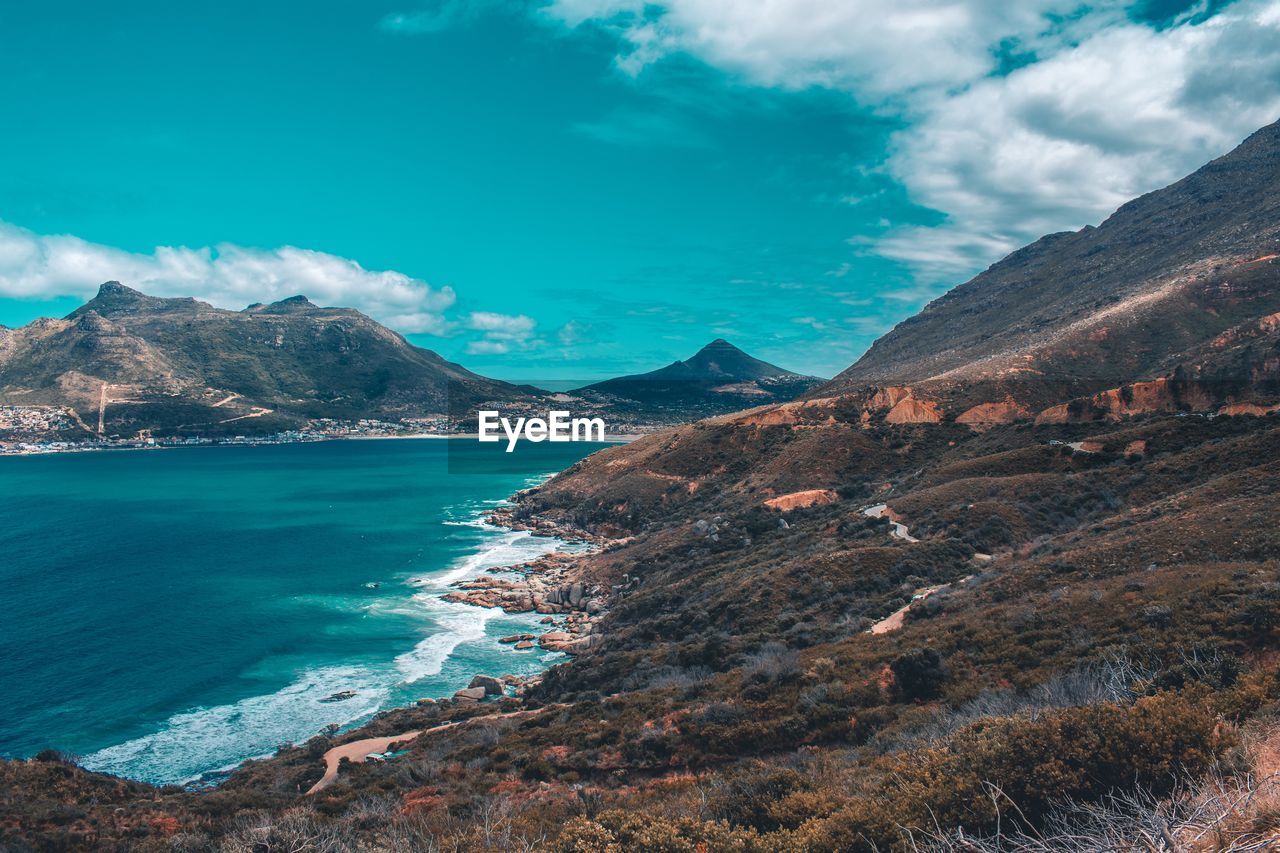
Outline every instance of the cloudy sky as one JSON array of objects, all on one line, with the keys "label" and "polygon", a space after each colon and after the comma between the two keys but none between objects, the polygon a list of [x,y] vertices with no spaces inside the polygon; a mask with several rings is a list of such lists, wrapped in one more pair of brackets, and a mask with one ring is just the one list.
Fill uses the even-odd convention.
[{"label": "cloudy sky", "polygon": [[65,313],[111,278],[158,295],[193,295],[230,309],[303,292],[319,303],[355,306],[447,357],[499,378],[594,378],[660,366],[720,336],[792,369],[829,376],[851,363],[877,335],[1012,249],[1045,233],[1097,223],[1124,200],[1179,178],[1280,116],[1280,0],[1101,2],[960,0],[769,0],[552,0],[326,0],[195,4],[69,1],[0,6],[0,324]]}]

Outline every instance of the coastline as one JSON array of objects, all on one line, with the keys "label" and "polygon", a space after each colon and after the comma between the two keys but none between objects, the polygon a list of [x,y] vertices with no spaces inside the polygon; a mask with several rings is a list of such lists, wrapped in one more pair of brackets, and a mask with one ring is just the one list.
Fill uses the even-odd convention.
[{"label": "coastline", "polygon": [[[362,434],[320,436],[310,438],[277,440],[270,437],[238,440],[231,439],[223,440],[208,439],[189,442],[155,443],[122,442],[118,444],[75,444],[37,449],[11,449],[0,443],[0,458],[11,457],[45,456],[72,453],[84,453],[104,451],[151,451],[189,448],[277,446],[351,440],[359,441],[420,439],[425,440],[478,440],[478,433],[416,433],[376,435]],[[606,435],[604,439],[592,443],[615,444],[626,444],[645,437],[641,432],[615,435]],[[31,442],[15,441],[8,444],[31,446]]]}]

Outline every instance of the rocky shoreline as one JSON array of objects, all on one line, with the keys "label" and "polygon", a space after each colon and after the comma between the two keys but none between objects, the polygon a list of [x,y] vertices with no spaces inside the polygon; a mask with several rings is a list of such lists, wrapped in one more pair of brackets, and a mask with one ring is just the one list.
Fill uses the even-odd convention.
[{"label": "rocky shoreline", "polygon": [[608,608],[608,591],[584,578],[581,568],[584,557],[607,544],[609,540],[545,519],[517,519],[513,505],[495,510],[485,520],[494,525],[574,542],[586,542],[596,547],[588,551],[574,553],[556,551],[521,564],[491,568],[486,576],[455,582],[456,591],[443,596],[444,600],[490,608],[500,608],[508,613],[541,613],[549,630],[541,634],[517,634],[500,640],[520,649],[538,648],[573,655],[580,654],[598,646],[603,640],[600,623]]}]

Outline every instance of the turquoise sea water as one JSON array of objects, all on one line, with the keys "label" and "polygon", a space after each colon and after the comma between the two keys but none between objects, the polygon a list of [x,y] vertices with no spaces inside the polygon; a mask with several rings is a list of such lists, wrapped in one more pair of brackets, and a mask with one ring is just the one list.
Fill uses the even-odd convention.
[{"label": "turquoise sea water", "polygon": [[[488,527],[479,516],[513,492],[569,465],[601,445],[576,443],[525,445],[515,459],[470,441],[381,440],[0,458],[0,582],[5,606],[0,628],[0,674],[5,710],[0,730],[0,756],[22,758],[49,747],[76,754],[87,767],[154,782],[185,782],[311,736],[326,725],[358,723],[377,710],[453,693],[475,674],[533,673],[561,656],[500,645],[495,638],[530,629],[539,618],[443,602],[438,598],[450,582],[556,549],[557,541]],[[473,455],[461,469],[486,473],[448,473],[447,454]],[[357,695],[333,701],[342,690]]]}]

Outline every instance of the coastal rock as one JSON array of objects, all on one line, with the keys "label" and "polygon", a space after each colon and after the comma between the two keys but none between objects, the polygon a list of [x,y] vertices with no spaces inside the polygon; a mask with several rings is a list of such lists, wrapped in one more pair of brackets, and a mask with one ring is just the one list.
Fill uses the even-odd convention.
[{"label": "coastal rock", "polygon": [[484,687],[470,687],[456,691],[454,695],[454,699],[462,703],[467,704],[476,703],[486,698],[487,692]]},{"label": "coastal rock", "polygon": [[499,639],[498,642],[506,644],[512,644],[535,639],[536,635],[529,633],[523,633],[507,636]]},{"label": "coastal rock", "polygon": [[467,689],[482,689],[486,695],[502,695],[504,691],[503,687],[503,683],[500,679],[487,675],[477,674],[470,682]]},{"label": "coastal rock", "polygon": [[526,650],[530,649],[534,647],[534,643],[529,640],[522,640],[514,644],[514,648],[518,650]]},{"label": "coastal rock", "polygon": [[538,641],[539,645],[544,649],[551,651],[564,651],[565,647],[574,639],[573,635],[566,632],[549,632],[540,637]]}]

